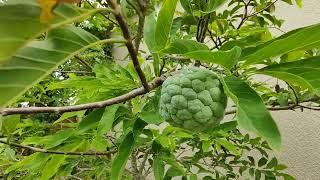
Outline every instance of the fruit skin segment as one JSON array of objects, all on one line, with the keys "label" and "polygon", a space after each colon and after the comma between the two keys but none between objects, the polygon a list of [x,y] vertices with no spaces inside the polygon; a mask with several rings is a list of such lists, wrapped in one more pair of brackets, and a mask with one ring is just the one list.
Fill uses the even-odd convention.
[{"label": "fruit skin segment", "polygon": [[224,92],[222,84],[216,74],[209,70],[196,67],[187,67],[177,74],[168,78],[162,85],[160,101],[160,115],[168,122],[172,125],[178,127],[194,131],[207,132],[218,126],[220,122],[223,118],[227,103],[227,97]]}]

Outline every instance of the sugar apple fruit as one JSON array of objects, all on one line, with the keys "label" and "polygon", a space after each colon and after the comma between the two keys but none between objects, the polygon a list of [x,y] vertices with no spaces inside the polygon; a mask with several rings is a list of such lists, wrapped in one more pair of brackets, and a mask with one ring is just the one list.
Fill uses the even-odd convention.
[{"label": "sugar apple fruit", "polygon": [[227,103],[227,97],[224,92],[222,85],[216,74],[209,70],[196,67],[189,67],[183,69],[177,74],[168,78],[164,82],[161,89],[160,106],[160,115],[168,122],[172,125],[178,127],[194,131],[209,131],[218,126],[221,120],[224,116],[225,110]]}]

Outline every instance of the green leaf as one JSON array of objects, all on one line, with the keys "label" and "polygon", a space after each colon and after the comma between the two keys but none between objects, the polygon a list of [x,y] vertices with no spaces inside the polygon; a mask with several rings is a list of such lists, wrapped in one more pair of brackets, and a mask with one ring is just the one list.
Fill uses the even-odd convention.
[{"label": "green leaf", "polygon": [[4,148],[4,151],[2,148],[2,153],[5,157],[7,159],[11,161],[18,161],[17,156],[15,150],[14,150],[7,146],[7,147]]},{"label": "green leaf", "polygon": [[202,151],[205,153],[209,152],[210,148],[212,145],[212,143],[211,142],[206,140],[207,141],[202,141]]},{"label": "green leaf", "polygon": [[75,112],[68,112],[64,113],[61,117],[54,122],[53,125],[57,124],[69,118],[75,117],[79,117],[79,118],[83,116],[85,112],[86,111],[79,111]]},{"label": "green leaf", "polygon": [[302,0],[295,0],[297,4],[301,9],[302,7]]},{"label": "green leaf", "polygon": [[283,35],[278,38],[265,43],[265,45],[262,45],[260,49],[257,50],[243,58],[241,60],[245,61],[245,65],[247,65],[261,63],[265,60],[269,58],[273,58],[273,57],[288,53],[288,52],[315,47],[319,47],[320,39],[320,24],[316,24],[316,25],[309,26],[304,28],[294,30]]},{"label": "green leaf", "polygon": [[236,155],[240,155],[240,153],[235,145],[228,141],[229,140],[223,139],[216,139],[217,142],[224,147],[229,151],[234,154]]},{"label": "green leaf", "polygon": [[162,180],[164,176],[164,166],[165,166],[161,158],[158,157],[158,155],[156,155],[153,160],[153,164],[152,166],[155,180]]},{"label": "green leaf", "polygon": [[237,47],[234,47],[234,48],[228,51],[218,51],[214,52],[210,51],[196,51],[187,53],[183,55],[183,56],[201,61],[201,62],[217,64],[221,65],[224,67],[228,69],[232,68],[238,61],[239,56],[240,58],[241,53],[241,49]]},{"label": "green leaf", "polygon": [[205,44],[197,42],[198,41],[190,40],[176,40],[169,44],[168,48],[167,48],[162,51],[163,53],[174,54],[184,54],[190,52],[202,50],[206,50],[209,51],[209,49]]},{"label": "green leaf", "polygon": [[51,158],[44,167],[42,171],[42,175],[40,179],[42,180],[46,180],[51,178],[53,175],[57,173],[58,169],[64,162],[67,156],[61,155],[52,155]]},{"label": "green leaf", "polygon": [[71,27],[67,27],[62,29],[56,29],[50,32],[48,36],[45,40],[39,40],[31,42],[25,47],[19,50],[7,61],[0,64],[0,108],[10,104],[18,97],[28,90],[31,86],[37,83],[52,72],[57,67],[76,54],[81,51],[101,43],[108,43],[119,42],[119,40],[110,39],[100,40],[96,37],[80,28]]},{"label": "green leaf", "polygon": [[268,161],[265,157],[264,157],[260,158],[260,160],[258,162],[258,166],[260,167],[266,164]]},{"label": "green leaf", "polygon": [[274,166],[274,169],[279,171],[284,170],[288,168],[286,165],[282,164],[278,164],[275,168]]},{"label": "green leaf", "polygon": [[270,145],[274,149],[279,150],[281,146],[281,138],[280,133],[277,126],[272,117],[266,108],[260,96],[246,83],[242,80],[236,77],[232,76],[227,76],[229,77],[225,77],[223,82],[225,90],[231,99],[236,103],[237,107],[237,119],[240,126],[245,129],[253,132],[265,139]]},{"label": "green leaf", "polygon": [[156,22],[155,16],[152,12],[150,15],[146,16],[144,28],[144,40],[150,52],[151,52],[154,59],[153,63],[155,75],[159,75],[159,69],[160,57],[158,53],[156,53],[157,49],[156,32],[157,20]]},{"label": "green leaf", "polygon": [[105,111],[105,108],[101,108],[103,109],[97,109],[93,111],[83,118],[80,122],[78,128],[79,129],[81,133],[96,126],[96,125],[101,119]]},{"label": "green leaf", "polygon": [[140,118],[144,121],[149,124],[159,124],[165,121],[164,120],[160,115],[159,110],[160,91],[161,90],[157,90],[154,96],[150,97],[148,101],[143,108],[143,109],[139,115]]},{"label": "green leaf", "polygon": [[282,174],[282,175],[284,179],[285,180],[296,180],[296,178],[288,174]]},{"label": "green leaf", "polygon": [[129,133],[125,138],[121,144],[118,150],[118,154],[117,155],[113,161],[111,169],[111,175],[110,179],[113,180],[120,180],[122,176],[126,163],[134,147],[134,143],[135,141],[133,133]]},{"label": "green leaf", "polygon": [[[65,161],[68,156],[64,155],[50,155],[50,159],[43,168],[42,171],[41,180],[45,180],[49,179],[53,176],[58,172],[60,166],[62,166],[65,162]],[[58,149],[61,151],[70,151],[72,152],[78,149],[82,144],[81,140],[70,144],[68,144],[61,148]]]},{"label": "green leaf", "polygon": [[57,132],[54,134],[42,137],[36,137],[34,136],[26,138],[23,142],[23,144],[28,145],[32,144],[35,145],[43,145],[48,149],[55,147],[63,143],[64,142],[76,133],[77,132],[73,129],[66,129]]},{"label": "green leaf", "polygon": [[191,1],[189,0],[180,0],[181,5],[185,11],[191,14],[192,12],[192,8]]},{"label": "green leaf", "polygon": [[65,4],[60,5],[56,8],[54,12],[56,17],[55,17],[54,21],[45,24],[40,22],[40,18],[41,10],[38,3],[38,0],[17,0],[13,1],[11,0],[0,4],[0,62],[8,59],[15,54],[15,52],[29,42],[29,41],[34,39],[50,29],[56,28],[60,26],[84,19],[101,10],[102,9],[90,9],[92,10],[78,8],[78,7]]},{"label": "green leaf", "polygon": [[108,107],[107,106],[100,120],[98,125],[97,132],[98,135],[102,135],[106,133],[112,128],[113,122],[114,122],[116,113],[119,108],[119,105],[115,104],[117,105],[113,105]]},{"label": "green leaf", "polygon": [[155,42],[157,42],[157,49],[160,50],[166,47],[169,37],[170,34],[173,21],[173,18],[176,7],[178,0],[164,0],[158,16],[155,33]]},{"label": "green leaf", "polygon": [[187,58],[195,59],[201,61],[201,62],[217,64],[221,65],[226,68],[229,69],[235,65],[238,61],[239,58],[241,54],[241,48],[237,47],[235,47],[228,51],[210,51],[207,46],[197,42],[189,40],[180,40],[172,43],[168,49],[167,49],[163,51],[172,54],[179,54]]},{"label": "green leaf", "polygon": [[311,58],[305,59],[298,61],[291,62],[272,65],[266,67],[258,71],[258,73],[260,73],[276,77],[285,81],[292,85],[297,85],[315,92],[316,94],[320,95],[320,57],[313,57]]},{"label": "green leaf", "polygon": [[197,180],[198,179],[196,174],[191,174],[190,176],[190,180]]},{"label": "green leaf", "polygon": [[275,157],[273,158],[272,158],[268,164],[266,166],[267,169],[270,169],[276,167],[278,165],[278,161]]},{"label": "green leaf", "polygon": [[146,16],[144,28],[144,40],[150,52],[154,52],[155,51],[157,46],[155,33],[156,29],[157,22],[155,18],[155,15],[153,13],[147,16]]},{"label": "green leaf", "polygon": [[217,128],[213,129],[218,131],[221,130],[226,132],[231,131],[235,129],[236,129],[237,125],[238,125],[237,121],[228,121],[230,122],[221,123]]},{"label": "green leaf", "polygon": [[1,135],[2,133],[6,135],[8,135],[12,133],[16,130],[16,128],[20,121],[20,115],[14,115],[10,116],[0,116],[0,131]]},{"label": "green leaf", "polygon": [[38,171],[38,169],[43,167],[49,159],[50,157],[49,155],[41,153],[34,153],[24,158],[24,159],[17,162],[10,166],[5,170],[5,174],[7,174],[10,172],[18,170],[20,171],[25,170],[31,171],[35,169]]},{"label": "green leaf", "polygon": [[170,167],[166,172],[164,180],[165,179],[169,179],[169,178],[183,175],[183,173],[182,173],[174,167]]},{"label": "green leaf", "polygon": [[164,161],[168,164],[175,168],[178,171],[182,174],[185,174],[185,170],[183,166],[179,164],[175,157],[171,154],[172,155],[163,155],[162,154],[161,159]]},{"label": "green leaf", "polygon": [[261,178],[261,171],[257,169],[255,172],[255,180],[260,180]]},{"label": "green leaf", "polygon": [[248,160],[250,161],[250,165],[255,166],[255,159],[251,156],[247,156]]},{"label": "green leaf", "polygon": [[206,9],[205,13],[210,13],[214,11],[219,7],[223,5],[226,1],[227,0],[209,0],[206,5]]},{"label": "green leaf", "polygon": [[158,111],[142,111],[139,116],[142,120],[149,124],[159,124],[163,122],[164,122],[164,120],[160,115]]},{"label": "green leaf", "polygon": [[293,5],[292,0],[280,0],[287,3],[291,5]]}]

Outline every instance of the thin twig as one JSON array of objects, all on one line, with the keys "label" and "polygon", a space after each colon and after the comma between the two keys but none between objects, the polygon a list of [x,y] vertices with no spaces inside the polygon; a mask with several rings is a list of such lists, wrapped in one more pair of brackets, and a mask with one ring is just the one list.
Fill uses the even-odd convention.
[{"label": "thin twig", "polygon": [[140,47],[140,45],[141,41],[143,37],[144,26],[145,20],[146,2],[143,0],[137,0],[138,6],[139,7],[134,6],[131,2],[127,0],[128,4],[130,4],[135,10],[138,15],[139,18],[138,23],[138,27],[136,36],[135,41],[135,48],[137,52],[136,51],[137,55]]},{"label": "thin twig", "polygon": [[78,56],[74,56],[81,64],[87,67],[91,70],[93,70],[93,67],[88,63],[84,60]]},{"label": "thin twig", "polygon": [[146,16],[143,15],[139,16],[138,28],[136,37],[135,42],[135,48],[138,54],[138,52],[140,47],[141,41],[141,40],[143,37],[144,25],[145,21],[145,17]]},{"label": "thin twig", "polygon": [[251,0],[248,1],[248,3],[245,2],[245,0],[243,0],[243,2],[245,6],[244,7],[244,11],[243,16],[238,26],[237,25],[237,29],[240,29],[245,22],[248,18],[248,8],[251,2]]},{"label": "thin twig", "polygon": [[219,49],[219,46],[217,42],[214,38],[212,31],[209,29],[208,30],[209,34],[211,39],[215,45],[215,47],[213,48]]},{"label": "thin twig", "polygon": [[137,175],[137,180],[138,178],[139,180],[140,176],[137,163],[136,154],[134,151],[131,155],[131,165],[133,169],[133,171],[135,175],[136,177]]},{"label": "thin twig", "polygon": [[264,8],[254,13],[249,15],[248,12],[248,8],[251,2],[251,0],[248,1],[250,2],[246,3],[243,1],[245,5],[244,8],[244,13],[239,25],[238,25],[237,29],[240,29],[245,22],[247,20],[251,17],[255,16],[266,10],[276,3],[279,0],[276,0]]},{"label": "thin twig", "polygon": [[[119,26],[117,23],[104,14],[100,12],[99,14],[103,15],[102,16],[113,24],[117,26]],[[90,1],[86,0],[87,3],[93,8],[95,8],[91,3]]]},{"label": "thin twig", "polygon": [[132,61],[135,69],[138,75],[143,86],[148,92],[150,89],[147,82],[146,78],[142,70],[137,56],[137,52],[133,44],[128,25],[125,20],[121,13],[121,11],[118,6],[117,2],[114,0],[107,0],[108,3],[110,7],[114,10],[113,13],[115,17],[118,22],[123,34],[123,36],[126,40],[126,43],[125,43]]},{"label": "thin twig", "polygon": [[320,111],[320,108],[312,107],[301,105],[297,105],[298,107],[307,109],[315,111]]},{"label": "thin twig", "polygon": [[[317,111],[320,111],[320,108],[316,108],[304,106],[299,104],[299,103],[295,103],[288,106],[278,107],[268,107],[266,108],[270,111],[278,111],[291,110],[304,108]],[[300,103],[314,101],[320,100],[320,97],[316,97],[312,98],[308,100],[301,102]],[[229,110],[231,111],[226,111],[225,114],[226,115],[234,114],[238,111],[234,110]]]},{"label": "thin twig", "polygon": [[140,166],[139,171],[138,171],[141,176],[143,172],[143,171],[149,156],[151,149],[150,149],[146,150],[146,151],[144,155]]},{"label": "thin twig", "polygon": [[71,177],[78,180],[83,180],[83,179],[74,175],[68,175]]},{"label": "thin twig", "polygon": [[70,155],[88,156],[97,156],[102,155],[104,156],[113,154],[117,152],[118,151],[114,151],[98,152],[71,152],[53,151],[34,147],[20,144],[6,141],[4,140],[0,140],[0,143],[9,145],[10,146],[17,147],[30,150],[34,152],[38,152],[50,154]]},{"label": "thin twig", "polygon": [[[4,116],[16,114],[26,114],[45,113],[58,113],[71,112],[84,110],[91,109],[101,108],[115,104],[121,103],[127,101],[140,95],[141,95],[145,94],[149,92],[144,87],[140,87],[120,96],[110,99],[102,101],[84,104],[70,106],[58,107],[37,107],[15,108],[5,108],[1,110],[0,111],[0,115]],[[150,81],[149,86],[150,90],[152,90],[160,86],[163,82],[170,74],[165,74],[155,79],[151,82]]]},{"label": "thin twig", "polygon": [[146,171],[146,172],[143,177],[143,179],[147,179],[145,178],[150,174],[152,167],[153,166],[149,166],[147,170]]}]

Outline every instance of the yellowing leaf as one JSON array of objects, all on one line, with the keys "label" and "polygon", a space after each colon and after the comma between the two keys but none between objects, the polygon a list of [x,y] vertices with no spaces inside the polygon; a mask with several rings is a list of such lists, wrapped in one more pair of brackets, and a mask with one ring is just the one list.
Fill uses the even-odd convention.
[{"label": "yellowing leaf", "polygon": [[54,19],[53,9],[58,5],[56,4],[65,3],[77,3],[81,1],[79,0],[38,0],[39,2],[39,4],[42,10],[40,17],[40,21],[43,23],[47,23],[53,19]]},{"label": "yellowing leaf", "polygon": [[55,5],[56,7],[57,1],[58,0],[39,0],[39,4],[41,9],[42,9],[40,17],[40,21],[43,23],[47,23],[48,22],[54,18],[54,16],[52,12],[52,11],[54,7]]}]

